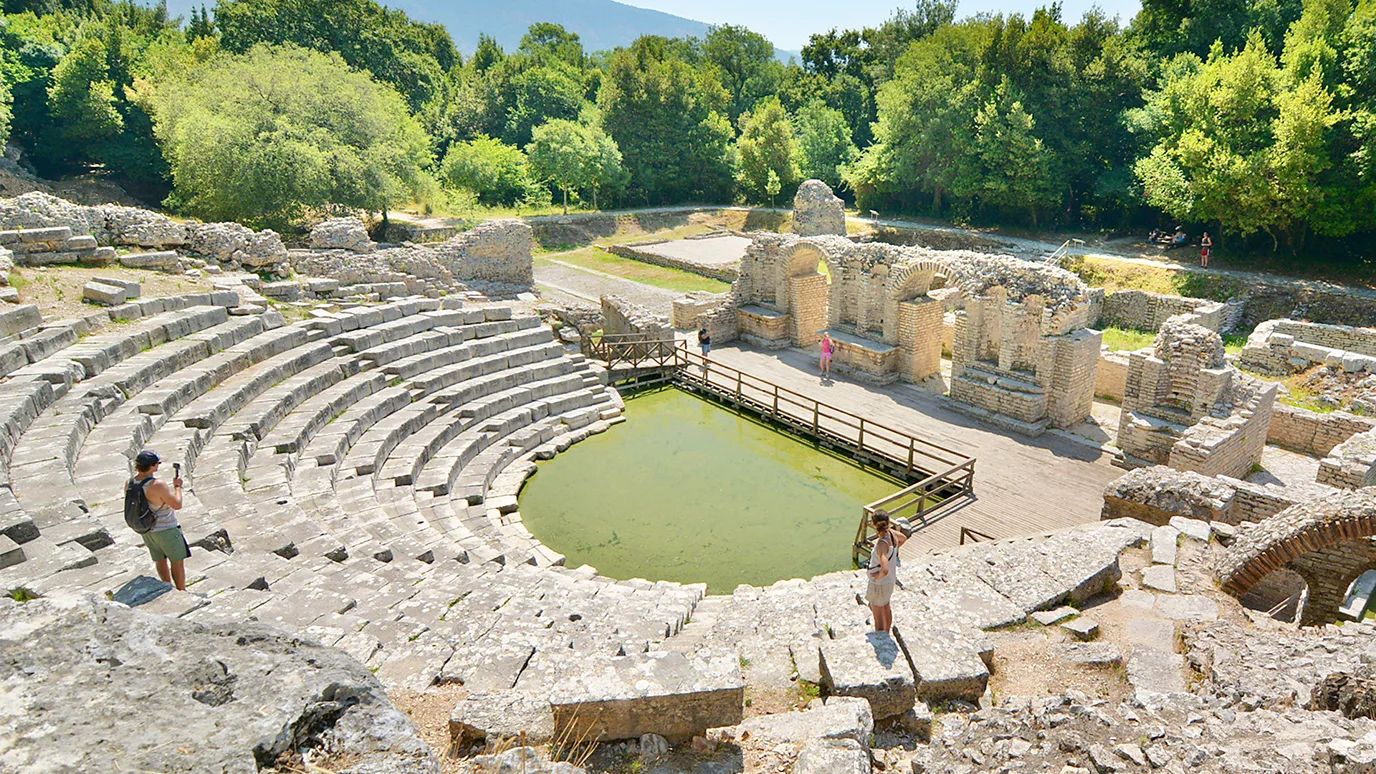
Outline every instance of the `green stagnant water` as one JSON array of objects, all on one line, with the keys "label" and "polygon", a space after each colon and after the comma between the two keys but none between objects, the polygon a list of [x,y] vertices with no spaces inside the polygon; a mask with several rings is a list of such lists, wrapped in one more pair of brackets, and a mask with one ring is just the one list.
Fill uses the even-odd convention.
[{"label": "green stagnant water", "polygon": [[626,422],[578,444],[549,461],[543,462],[520,496],[520,511],[527,528],[546,545],[566,556],[568,567],[590,564],[609,577],[707,583],[711,593],[728,593],[739,584],[763,585],[782,579],[803,578],[850,567],[851,546],[864,504],[896,491],[900,484],[814,448],[797,438],[677,389],[665,389],[627,399]]}]

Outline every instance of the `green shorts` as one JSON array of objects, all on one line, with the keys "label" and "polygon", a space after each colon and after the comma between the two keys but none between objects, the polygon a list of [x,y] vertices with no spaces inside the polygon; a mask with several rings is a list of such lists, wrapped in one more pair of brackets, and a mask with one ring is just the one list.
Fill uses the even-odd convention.
[{"label": "green shorts", "polygon": [[188,559],[190,552],[182,530],[179,526],[173,528],[146,533],[142,536],[153,561],[157,562],[167,559],[175,562]]}]

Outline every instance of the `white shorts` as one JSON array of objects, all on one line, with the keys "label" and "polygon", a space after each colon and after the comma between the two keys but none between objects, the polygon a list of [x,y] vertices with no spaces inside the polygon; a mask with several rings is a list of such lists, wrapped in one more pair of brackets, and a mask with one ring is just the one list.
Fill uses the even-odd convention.
[{"label": "white shorts", "polygon": [[896,584],[892,583],[879,583],[872,580],[868,582],[866,594],[866,602],[871,606],[887,606],[890,604],[892,595]]}]

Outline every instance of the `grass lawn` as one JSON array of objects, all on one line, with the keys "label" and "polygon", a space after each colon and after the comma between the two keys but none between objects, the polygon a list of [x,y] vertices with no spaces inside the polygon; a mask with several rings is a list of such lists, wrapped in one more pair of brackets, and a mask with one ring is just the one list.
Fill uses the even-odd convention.
[{"label": "grass lawn", "polygon": [[[1103,343],[1108,346],[1111,351],[1133,351],[1154,345],[1156,332],[1131,329],[1124,329],[1110,326],[1103,330]],[[1224,334],[1223,339],[1227,354],[1238,354],[1246,344],[1247,334]]]},{"label": "grass lawn", "polygon": [[723,293],[730,289],[730,284],[681,270],[644,263],[614,255],[598,248],[588,248],[552,256],[539,256],[535,258],[536,265],[548,265],[554,261],[562,262],[662,288],[679,292],[700,291]]},{"label": "grass lawn", "polygon": [[1156,332],[1151,332],[1119,328],[1110,326],[1103,330],[1103,344],[1108,346],[1111,351],[1135,351],[1153,345],[1156,336]]},{"label": "grass lawn", "polygon": [[1222,276],[1162,267],[1137,264],[1126,261],[1096,256],[1075,258],[1066,266],[1092,287],[1101,287],[1110,292],[1132,289],[1165,294],[1224,301],[1242,294],[1247,289],[1244,282]]}]

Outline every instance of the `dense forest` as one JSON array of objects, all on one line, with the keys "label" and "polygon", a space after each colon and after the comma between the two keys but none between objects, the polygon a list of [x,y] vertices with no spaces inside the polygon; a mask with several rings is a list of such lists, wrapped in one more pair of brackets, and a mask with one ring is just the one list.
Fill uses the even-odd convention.
[{"label": "dense forest", "polygon": [[446,30],[366,0],[223,0],[184,19],[126,0],[4,0],[0,26],[0,132],[40,174],[52,177],[98,169],[140,197],[193,216],[286,227],[326,208],[380,212],[410,203],[453,211],[484,207],[612,206],[785,201],[803,178],[820,177],[864,209],[1048,229],[1118,230],[1180,223],[1219,231],[1236,246],[1295,252],[1367,244],[1376,230],[1376,0],[1148,0],[1126,27],[1094,11],[1071,23],[1054,4],[1031,15],[956,17],[954,0],[922,0],[877,27],[814,34],[796,62],[780,63],[769,40],[742,27],[716,26],[702,39],[641,38],[625,49],[586,52],[577,36],[554,24],[535,24],[513,52],[483,36],[472,56],[463,56]]}]

